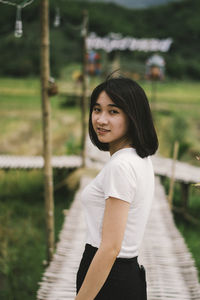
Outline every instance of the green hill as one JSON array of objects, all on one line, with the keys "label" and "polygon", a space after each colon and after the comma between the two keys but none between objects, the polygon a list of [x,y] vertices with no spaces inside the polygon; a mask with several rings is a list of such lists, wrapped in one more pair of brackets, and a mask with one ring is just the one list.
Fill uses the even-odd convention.
[{"label": "green hill", "polygon": [[[53,25],[55,14],[56,1],[50,1],[50,31],[51,43],[50,47],[51,55],[51,68],[53,76],[59,76],[61,69],[65,66],[72,62],[81,62],[81,34],[82,12],[83,8],[87,8],[89,12],[89,32],[95,32],[102,37],[110,32],[120,32],[125,36],[129,35],[138,38],[164,38],[171,37],[173,41],[170,51],[164,55],[167,65],[167,75],[174,78],[183,78],[200,79],[200,46],[199,42],[200,36],[200,20],[199,16],[200,4],[199,0],[187,0],[179,2],[170,3],[163,6],[137,10],[124,8],[115,4],[74,2],[68,0],[56,2],[59,3],[61,18],[61,26],[56,29]],[[1,39],[0,48],[0,76],[22,76],[35,75],[39,73],[39,35],[40,31],[39,20],[39,2],[35,1],[33,4],[23,9],[22,14],[24,33],[22,39],[16,39],[13,35],[16,11],[14,7],[1,4],[0,17],[0,35]],[[142,62],[152,53],[124,51],[123,58],[129,61]]]}]

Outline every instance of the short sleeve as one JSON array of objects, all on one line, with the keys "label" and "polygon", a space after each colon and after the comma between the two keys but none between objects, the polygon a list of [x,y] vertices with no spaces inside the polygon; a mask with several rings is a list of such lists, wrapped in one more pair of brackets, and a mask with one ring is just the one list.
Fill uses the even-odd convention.
[{"label": "short sleeve", "polygon": [[134,170],[130,165],[129,163],[125,161],[121,161],[113,162],[111,160],[110,164],[108,164],[103,177],[103,191],[105,195],[105,199],[112,197],[129,202],[130,204],[134,199],[134,198],[136,191],[136,178]]}]

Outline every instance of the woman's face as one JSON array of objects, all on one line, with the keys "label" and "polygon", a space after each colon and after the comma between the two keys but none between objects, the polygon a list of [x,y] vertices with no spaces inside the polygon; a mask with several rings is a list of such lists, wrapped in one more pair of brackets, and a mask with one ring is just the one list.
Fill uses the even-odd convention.
[{"label": "woman's face", "polygon": [[111,154],[127,145],[128,139],[128,129],[129,121],[127,116],[122,109],[119,108],[108,96],[105,91],[102,91],[99,96],[93,108],[92,115],[92,123],[94,131],[97,135],[98,139],[101,143],[108,143]]}]

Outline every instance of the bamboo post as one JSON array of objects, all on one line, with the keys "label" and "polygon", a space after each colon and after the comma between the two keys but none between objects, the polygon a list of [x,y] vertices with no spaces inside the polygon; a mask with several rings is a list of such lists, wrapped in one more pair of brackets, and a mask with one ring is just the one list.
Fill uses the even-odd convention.
[{"label": "bamboo post", "polygon": [[112,65],[112,72],[116,71],[120,69],[120,51],[116,50],[115,52],[114,59]]},{"label": "bamboo post", "polygon": [[171,209],[172,209],[173,203],[172,204],[173,199],[174,187],[175,169],[175,165],[178,155],[178,151],[179,145],[178,141],[175,141],[173,152],[173,157],[172,168],[172,172],[170,180],[170,184],[169,191],[168,200],[170,208]]},{"label": "bamboo post", "polygon": [[49,34],[48,13],[49,15],[48,6],[48,0],[41,0],[40,4],[41,32],[41,87],[42,109],[43,131],[43,146],[44,168],[44,176],[45,198],[46,226],[47,242],[47,257],[48,263],[52,258],[54,250],[54,211],[53,188],[53,178],[51,162],[51,109],[50,102],[48,94],[48,83],[50,75],[49,58]]},{"label": "bamboo post", "polygon": [[82,90],[81,105],[81,109],[82,117],[81,115],[82,127],[81,147],[82,149],[82,167],[85,167],[86,159],[86,138],[87,122],[86,118],[87,108],[87,45],[86,41],[88,33],[88,14],[87,10],[83,10],[83,22],[82,35],[83,39],[82,58],[82,76],[83,74],[82,83]]}]

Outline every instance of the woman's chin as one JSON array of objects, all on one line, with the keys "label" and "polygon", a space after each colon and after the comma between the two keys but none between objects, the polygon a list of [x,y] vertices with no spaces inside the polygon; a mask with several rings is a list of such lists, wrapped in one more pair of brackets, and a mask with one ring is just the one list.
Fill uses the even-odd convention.
[{"label": "woman's chin", "polygon": [[99,142],[104,143],[109,143],[109,141],[107,139],[101,138],[98,137]]},{"label": "woman's chin", "polygon": [[99,141],[103,143],[109,143],[110,141],[111,140],[107,137],[103,135],[97,135]]}]

